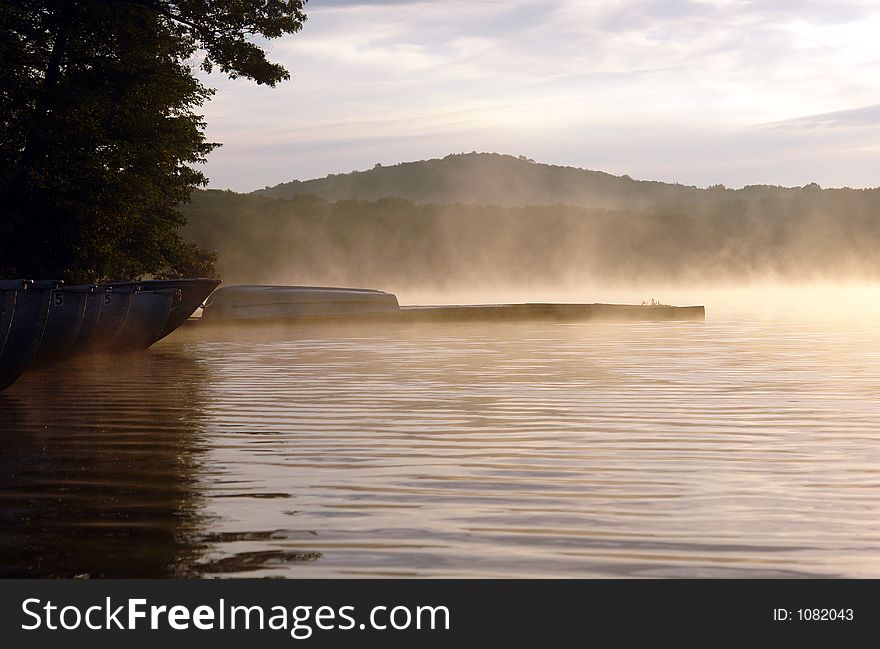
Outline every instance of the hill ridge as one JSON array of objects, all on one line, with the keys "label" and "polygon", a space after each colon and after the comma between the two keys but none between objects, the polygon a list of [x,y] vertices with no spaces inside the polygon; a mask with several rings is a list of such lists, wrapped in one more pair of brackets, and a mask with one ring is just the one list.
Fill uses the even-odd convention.
[{"label": "hill ridge", "polygon": [[297,195],[312,194],[331,201],[349,199],[375,200],[388,197],[396,197],[426,204],[466,203],[511,207],[532,204],[569,204],[594,207],[633,207],[701,190],[697,187],[651,180],[635,180],[627,175],[618,176],[602,171],[538,162],[525,157],[498,153],[472,152],[447,155],[442,158],[402,162],[392,165],[376,164],[372,169],[336,174],[309,180],[294,180],[263,188],[250,193],[277,198],[290,198]]}]

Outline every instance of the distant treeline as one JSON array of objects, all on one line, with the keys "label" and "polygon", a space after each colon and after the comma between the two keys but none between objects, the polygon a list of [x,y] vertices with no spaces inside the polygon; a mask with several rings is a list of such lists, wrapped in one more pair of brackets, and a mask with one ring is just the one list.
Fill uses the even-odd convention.
[{"label": "distant treeline", "polygon": [[564,205],[491,206],[468,204],[422,204],[398,198],[329,201],[309,194],[276,199],[260,194],[244,195],[226,191],[198,191],[186,208],[188,237],[200,245],[217,250],[219,274],[228,282],[318,283],[386,287],[474,288],[504,283],[535,284],[615,280],[625,282],[708,281],[744,281],[771,278],[791,280],[880,278],[880,190],[826,189],[813,185],[801,188],[758,186],[739,190],[687,188],[638,209],[613,209]]}]

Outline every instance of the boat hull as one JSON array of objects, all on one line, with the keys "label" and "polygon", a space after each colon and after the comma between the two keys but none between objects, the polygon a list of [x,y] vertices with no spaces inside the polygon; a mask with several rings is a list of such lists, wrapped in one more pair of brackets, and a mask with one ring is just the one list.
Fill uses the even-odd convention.
[{"label": "boat hull", "polygon": [[74,353],[76,341],[83,326],[89,301],[94,291],[94,286],[74,286],[53,289],[51,297],[51,306],[44,334],[33,361],[34,366],[44,366],[65,359]]},{"label": "boat hull", "polygon": [[50,281],[0,280],[0,391],[9,386],[30,366],[48,365],[84,353],[142,351],[184,323],[219,284],[220,280],[164,280],[97,285],[77,285],[61,288],[61,282]]},{"label": "boat hull", "polygon": [[84,348],[93,337],[100,317],[104,298],[103,294],[94,287],[94,290],[87,294],[84,312],[83,319],[75,337],[71,345],[71,349],[75,351]]},{"label": "boat hull", "polygon": [[4,389],[16,381],[32,361],[40,345],[46,326],[51,306],[53,289],[58,285],[55,281],[32,283],[20,282],[21,288],[6,287],[9,282],[3,282],[0,288],[2,309],[0,316],[0,390]]},{"label": "boat hull", "polygon": [[385,292],[368,289],[351,289],[320,287],[260,286],[245,285],[224,287],[215,291],[206,303],[203,315],[204,321],[259,320],[289,319],[294,318],[355,316],[375,314],[399,314],[400,309],[396,296]]},{"label": "boat hull", "polygon": [[147,349],[156,341],[161,338],[167,325],[172,306],[175,300],[179,301],[180,291],[176,289],[163,289],[155,291],[137,291],[132,294],[126,318],[121,327],[119,334],[110,346],[111,351],[139,351]]},{"label": "boat hull", "polygon": [[85,296],[81,323],[68,354],[135,351],[145,350],[163,335],[174,303],[179,300],[180,293],[177,289],[141,290],[135,286],[111,286],[101,285]]},{"label": "boat hull", "polygon": [[205,278],[197,279],[161,280],[148,280],[132,282],[122,282],[103,285],[116,289],[138,288],[144,291],[159,291],[172,289],[180,291],[179,299],[175,299],[172,303],[166,324],[150,344],[164,338],[182,325],[205,301],[220,284],[221,280]]},{"label": "boat hull", "polygon": [[77,353],[114,351],[121,336],[126,321],[133,296],[137,290],[133,288],[111,289],[102,286],[99,287],[100,307],[95,325],[90,334],[81,340]]}]

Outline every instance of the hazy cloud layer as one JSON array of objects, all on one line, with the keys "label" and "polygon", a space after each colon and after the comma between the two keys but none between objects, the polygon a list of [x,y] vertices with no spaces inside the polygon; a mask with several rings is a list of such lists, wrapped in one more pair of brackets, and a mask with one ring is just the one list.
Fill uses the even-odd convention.
[{"label": "hazy cloud layer", "polygon": [[309,18],[301,34],[271,43],[272,57],[288,65],[294,80],[273,90],[212,75],[207,81],[221,90],[206,110],[210,137],[224,143],[207,164],[212,186],[246,190],[287,180],[473,150],[521,154],[542,161],[696,185],[803,184],[877,186],[880,157],[877,70],[880,65],[880,11],[876,2],[688,0],[600,1],[550,0],[388,2],[314,1],[308,3]]},{"label": "hazy cloud layer", "polygon": [[813,129],[821,127],[843,129],[869,127],[873,129],[880,128],[880,104],[860,108],[806,116],[771,124],[769,126],[777,128]]}]

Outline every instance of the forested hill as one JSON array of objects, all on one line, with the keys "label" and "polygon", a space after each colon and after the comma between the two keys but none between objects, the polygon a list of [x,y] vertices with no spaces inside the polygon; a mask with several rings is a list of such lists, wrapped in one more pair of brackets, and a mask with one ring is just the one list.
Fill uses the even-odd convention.
[{"label": "forested hill", "polygon": [[259,195],[274,198],[291,198],[298,195],[312,195],[331,201],[354,199],[371,201],[387,197],[396,197],[423,204],[468,204],[510,207],[533,205],[568,205],[591,208],[622,209],[654,212],[663,208],[681,209],[686,206],[713,206],[712,211],[731,209],[731,203],[744,202],[754,211],[757,202],[765,202],[767,207],[792,208],[792,198],[799,209],[818,207],[817,201],[826,209],[863,209],[866,201],[876,206],[880,190],[822,189],[814,183],[802,188],[788,188],[769,185],[755,185],[735,190],[718,185],[705,189],[677,184],[635,180],[627,176],[616,176],[602,172],[538,163],[525,158],[492,153],[451,154],[445,158],[374,167],[370,170],[331,175],[317,179],[284,183],[253,192]]},{"label": "forested hill", "polygon": [[192,241],[219,253],[218,269],[229,282],[348,284],[389,287],[486,284],[596,280],[644,281],[738,281],[767,277],[792,279],[880,278],[880,189],[823,189],[816,184],[793,188],[763,185],[735,190],[717,186],[706,189],[617,177],[599,172],[551,166],[499,154],[466,154],[287,184],[249,194],[220,191],[196,191],[184,211],[189,220],[186,233]]},{"label": "forested hill", "polygon": [[289,198],[302,194],[312,194],[331,201],[347,199],[374,200],[385,197],[397,197],[420,203],[440,204],[459,203],[506,206],[567,204],[588,207],[637,208],[663,201],[678,199],[700,190],[693,187],[649,181],[640,181],[596,171],[537,163],[526,158],[492,153],[451,154],[445,158],[403,163],[390,166],[376,165],[372,170],[330,175],[323,178],[304,181],[296,180],[260,190],[254,193],[276,198]]}]

